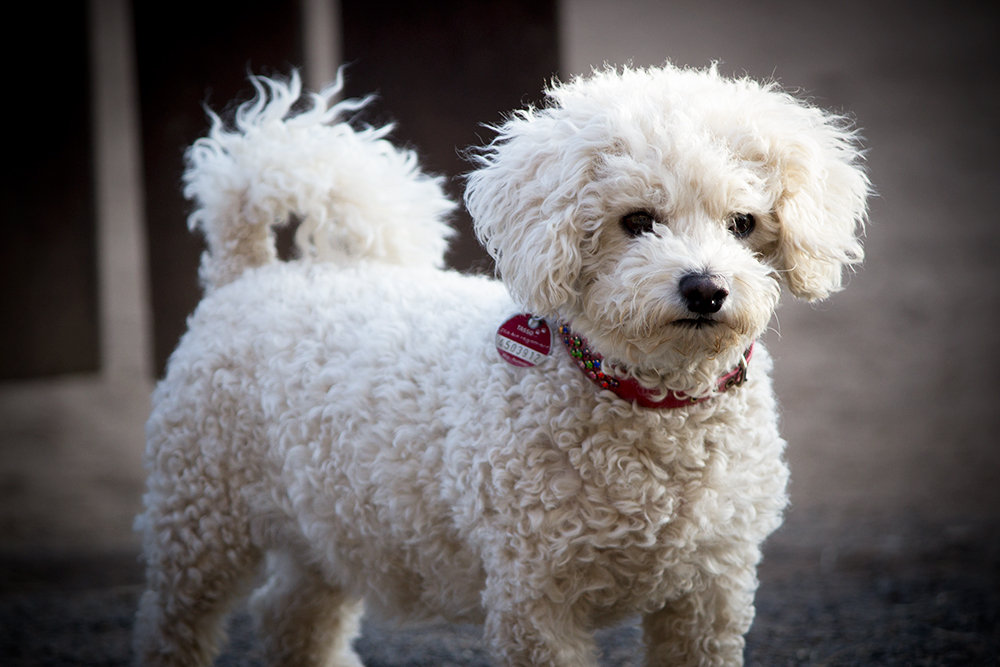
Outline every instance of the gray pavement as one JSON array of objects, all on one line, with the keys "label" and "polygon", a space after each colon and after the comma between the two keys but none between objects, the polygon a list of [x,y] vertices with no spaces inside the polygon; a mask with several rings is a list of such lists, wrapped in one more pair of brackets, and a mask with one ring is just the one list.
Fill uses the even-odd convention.
[{"label": "gray pavement", "polygon": [[[783,537],[770,543],[760,575],[757,618],[747,638],[746,665],[832,665],[960,667],[997,664],[1000,653],[1000,540],[980,534],[969,533],[942,540],[935,537],[905,552],[889,547],[849,550],[835,556],[809,549]],[[39,562],[19,563],[22,573],[34,570],[36,583],[27,586],[25,576],[0,595],[0,655],[5,665],[93,665],[124,666],[130,664],[129,639],[133,612],[141,589],[134,558],[119,555],[89,562],[63,561],[62,586],[51,586],[53,572],[43,572]],[[401,628],[386,622],[366,621],[356,647],[367,667],[489,667],[493,664],[481,640],[479,627],[442,624]],[[634,622],[598,633],[603,667],[637,667],[642,664],[641,632]],[[258,667],[264,664],[247,615],[240,609],[231,620],[229,645],[215,663],[221,667]],[[49,562],[47,567],[59,569],[59,563]]]},{"label": "gray pavement", "polygon": [[[565,72],[582,72],[601,61],[703,65],[719,58],[721,71],[775,77],[827,106],[855,115],[870,149],[868,162],[879,196],[873,200],[866,261],[844,293],[817,307],[785,301],[767,341],[776,358],[776,380],[792,472],[792,510],[766,548],[756,622],[748,638],[747,663],[766,665],[1000,665],[1000,405],[998,352],[1000,209],[993,201],[1000,185],[1000,22],[979,3],[826,2],[820,3],[704,1],[566,0],[563,42]],[[0,663],[11,665],[122,665],[128,662],[127,638],[140,575],[129,525],[141,487],[138,451],[146,385],[124,396],[81,382],[52,391],[47,384],[0,388],[0,466],[16,484],[4,486],[0,559]],[[416,630],[371,622],[358,645],[369,666],[489,665],[475,629],[444,626]],[[606,665],[641,665],[637,631],[630,626],[602,635]],[[232,644],[218,664],[259,665],[245,616],[236,617]],[[67,434],[86,433],[90,449],[71,448]]]}]

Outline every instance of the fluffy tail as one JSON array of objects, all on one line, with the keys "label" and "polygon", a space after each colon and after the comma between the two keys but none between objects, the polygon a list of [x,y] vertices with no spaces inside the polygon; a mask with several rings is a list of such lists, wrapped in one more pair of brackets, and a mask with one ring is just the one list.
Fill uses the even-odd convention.
[{"label": "fluffy tail", "polygon": [[[392,126],[354,130],[342,117],[364,106],[369,99],[331,102],[342,87],[342,78],[319,94],[303,94],[297,71],[288,82],[251,76],[257,96],[237,108],[232,131],[216,114],[209,112],[212,124],[208,137],[197,140],[187,152],[184,195],[197,205],[188,220],[190,228],[202,231],[209,246],[203,255],[199,275],[206,290],[234,281],[244,270],[277,261],[273,229],[295,216],[301,221],[294,240],[302,259],[346,263],[366,259],[396,264],[441,266],[452,230],[444,221],[455,205],[443,193],[442,180],[421,173],[414,152],[396,148],[384,138]],[[294,104],[305,110],[292,112]]]}]

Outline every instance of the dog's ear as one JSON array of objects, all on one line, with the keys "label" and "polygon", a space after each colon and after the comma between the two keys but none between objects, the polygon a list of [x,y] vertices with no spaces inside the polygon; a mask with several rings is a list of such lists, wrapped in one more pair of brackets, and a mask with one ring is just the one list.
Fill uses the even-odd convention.
[{"label": "dog's ear", "polygon": [[795,107],[795,121],[788,124],[772,138],[772,156],[780,172],[781,192],[776,203],[776,214],[780,225],[776,259],[785,283],[795,296],[811,301],[825,298],[842,287],[842,268],[862,261],[863,252],[859,237],[865,221],[870,183],[860,163],[861,154],[854,135],[843,120],[823,113],[817,109],[791,102]]},{"label": "dog's ear", "polygon": [[[576,212],[579,192],[590,170],[590,160],[575,142],[560,141],[560,133],[571,133],[572,129],[546,113],[524,111],[499,127],[497,139],[471,158],[478,168],[468,175],[464,201],[473,220],[477,238],[495,261],[498,274],[517,303],[528,312],[544,317],[554,317],[565,304],[574,302],[578,294],[576,283],[581,269],[581,233]],[[578,155],[571,155],[576,144]]]}]

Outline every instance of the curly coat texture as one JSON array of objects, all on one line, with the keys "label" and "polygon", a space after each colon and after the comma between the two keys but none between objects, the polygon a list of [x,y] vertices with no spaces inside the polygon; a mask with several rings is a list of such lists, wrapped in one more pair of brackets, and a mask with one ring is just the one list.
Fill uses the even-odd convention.
[{"label": "curly coat texture", "polygon": [[[477,158],[465,198],[482,242],[496,260],[501,281],[441,270],[450,207],[438,180],[419,173],[413,154],[390,146],[382,129],[354,130],[342,117],[362,103],[328,104],[336,87],[314,96],[295,114],[300,82],[253,79],[259,97],[239,109],[233,130],[214,116],[210,134],[189,150],[185,193],[198,204],[190,222],[209,242],[200,271],[207,291],[156,390],[148,427],[146,512],[136,521],[144,536],[149,575],[136,623],[135,652],[142,665],[209,665],[222,640],[223,616],[263,571],[266,578],[252,594],[251,607],[270,665],[361,665],[351,646],[362,613],[481,622],[498,663],[509,667],[595,665],[592,629],[642,614],[649,665],[741,665],[744,634],[751,624],[761,542],[780,524],[787,479],[767,351],[757,342],[746,383],[721,394],[714,385],[767,326],[783,284],[804,299],[822,298],[841,287],[841,266],[861,259],[858,237],[868,190],[853,137],[842,122],[766,85],[667,66],[645,70],[603,71],[550,89],[548,106],[514,114]],[[685,391],[709,400],[670,411],[641,408],[593,385],[559,344],[537,367],[505,365],[493,345],[497,326],[511,315],[527,311],[574,326],[615,369],[652,389]],[[693,314],[678,283],[689,275],[709,275],[725,294],[717,312]],[[272,228],[300,217],[297,261],[276,261]],[[630,233],[620,220],[638,210],[655,222],[643,234]],[[730,231],[740,215],[757,223],[749,233]]]}]

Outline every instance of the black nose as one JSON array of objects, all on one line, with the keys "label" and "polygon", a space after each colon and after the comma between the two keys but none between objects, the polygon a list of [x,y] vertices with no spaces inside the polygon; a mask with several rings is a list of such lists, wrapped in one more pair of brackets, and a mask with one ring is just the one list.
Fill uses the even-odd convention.
[{"label": "black nose", "polygon": [[679,290],[689,310],[702,315],[706,315],[718,312],[721,308],[729,293],[723,280],[719,277],[706,274],[699,274],[691,273],[682,277],[679,283]]}]

